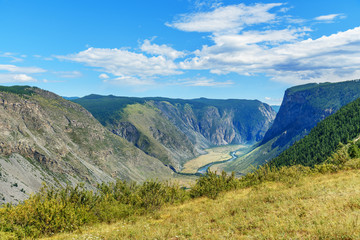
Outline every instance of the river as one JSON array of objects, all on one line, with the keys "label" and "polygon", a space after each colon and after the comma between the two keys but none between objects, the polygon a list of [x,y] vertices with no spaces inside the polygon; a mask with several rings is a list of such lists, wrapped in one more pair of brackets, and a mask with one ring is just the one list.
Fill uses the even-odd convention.
[{"label": "river", "polygon": [[226,160],[213,162],[205,165],[201,167],[197,170],[197,174],[199,175],[204,174],[208,171],[209,167],[214,166],[212,165],[219,164],[229,162],[230,162],[238,158],[238,155],[237,157],[235,153],[239,150],[231,152],[230,151],[231,158]]}]

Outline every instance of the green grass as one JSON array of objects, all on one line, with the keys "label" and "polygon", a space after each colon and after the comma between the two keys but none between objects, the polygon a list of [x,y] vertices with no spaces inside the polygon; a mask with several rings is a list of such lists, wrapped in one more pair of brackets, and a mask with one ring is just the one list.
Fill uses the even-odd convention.
[{"label": "green grass", "polygon": [[360,170],[349,170],[331,174],[321,174],[311,175],[300,179],[294,184],[290,185],[285,182],[265,182],[255,187],[231,191],[214,200],[206,198],[199,198],[180,205],[166,207],[156,212],[144,216],[140,216],[110,224],[101,224],[87,227],[78,232],[71,234],[62,234],[48,239],[197,239],[360,239],[360,201],[359,194]]}]

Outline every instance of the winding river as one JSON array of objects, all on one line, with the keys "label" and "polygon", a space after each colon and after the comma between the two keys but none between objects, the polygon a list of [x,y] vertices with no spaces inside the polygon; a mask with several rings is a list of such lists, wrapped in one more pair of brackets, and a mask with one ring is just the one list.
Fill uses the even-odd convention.
[{"label": "winding river", "polygon": [[231,152],[230,151],[231,158],[226,160],[213,162],[205,165],[201,167],[197,170],[197,174],[205,174],[211,166],[216,165],[214,164],[219,164],[223,163],[230,162],[238,158],[239,157],[234,154],[239,150]]},{"label": "winding river", "polygon": [[173,168],[171,168],[174,172],[181,175],[192,176],[201,176],[205,174],[211,166],[218,164],[229,162],[233,161],[239,157],[239,156],[236,155],[236,152],[240,151],[242,149],[240,149],[230,152],[230,156],[232,157],[226,160],[212,162],[205,165],[199,168],[198,169],[196,173],[188,173],[178,172]]}]

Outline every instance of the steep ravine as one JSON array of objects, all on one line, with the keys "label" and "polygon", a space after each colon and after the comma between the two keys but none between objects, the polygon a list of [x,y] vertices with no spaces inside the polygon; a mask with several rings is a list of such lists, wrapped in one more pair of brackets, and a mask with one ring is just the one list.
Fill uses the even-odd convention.
[{"label": "steep ravine", "polygon": [[91,95],[74,101],[86,108],[105,126],[112,132],[124,138],[149,155],[158,158],[166,165],[170,165],[179,171],[185,162],[203,153],[203,149],[215,146],[231,144],[251,144],[261,140],[275,118],[275,111],[268,105],[256,100],[218,100],[201,98],[191,100],[160,98],[127,98],[123,97]]}]

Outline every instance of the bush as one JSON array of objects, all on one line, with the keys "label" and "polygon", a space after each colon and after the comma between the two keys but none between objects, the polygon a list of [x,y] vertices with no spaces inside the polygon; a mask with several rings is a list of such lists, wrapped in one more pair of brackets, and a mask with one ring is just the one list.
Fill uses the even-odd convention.
[{"label": "bush", "polygon": [[182,202],[188,198],[188,193],[180,187],[155,181],[147,181],[140,185],[119,180],[115,183],[105,183],[98,185],[98,191],[95,193],[84,188],[82,184],[75,187],[67,186],[63,188],[55,188],[44,185],[38,193],[16,206],[9,204],[3,206],[0,210],[0,225],[1,237],[6,235],[8,239],[12,236],[19,238],[30,238],[39,237],[44,235],[49,236],[56,233],[73,231],[79,228],[85,224],[104,222],[110,223],[120,219],[126,218],[135,214],[141,214],[158,209],[165,204]]},{"label": "bush", "polygon": [[208,171],[205,176],[200,177],[196,183],[192,188],[190,192],[190,196],[194,198],[196,197],[205,196],[214,199],[217,197],[220,192],[227,191],[235,189],[239,187],[239,180],[235,178],[235,177],[234,173],[228,176],[226,172],[223,171],[221,175],[217,175],[216,172],[214,172]]}]

